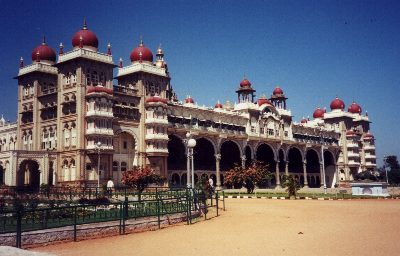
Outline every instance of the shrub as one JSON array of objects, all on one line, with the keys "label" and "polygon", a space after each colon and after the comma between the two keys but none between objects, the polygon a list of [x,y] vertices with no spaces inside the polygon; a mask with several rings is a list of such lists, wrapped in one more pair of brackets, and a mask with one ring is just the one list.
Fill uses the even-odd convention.
[{"label": "shrub", "polygon": [[299,182],[295,179],[293,175],[284,175],[281,184],[284,189],[285,187],[287,192],[289,197],[293,196],[296,197],[297,193],[297,192],[300,188],[300,186]]},{"label": "shrub", "polygon": [[124,184],[129,187],[135,188],[136,189],[141,193],[151,184],[155,183],[156,184],[162,184],[165,180],[163,177],[158,174],[156,174],[154,170],[149,167],[145,166],[147,167],[134,167],[134,169],[127,171],[123,173],[122,182]]},{"label": "shrub", "polygon": [[228,186],[232,186],[235,188],[241,188],[243,185],[247,189],[247,193],[253,193],[256,185],[261,186],[267,183],[271,178],[273,174],[272,174],[267,170],[267,166],[263,164],[259,161],[253,161],[249,167],[245,168],[241,166],[236,165],[230,170],[226,173],[225,178],[225,184]]}]

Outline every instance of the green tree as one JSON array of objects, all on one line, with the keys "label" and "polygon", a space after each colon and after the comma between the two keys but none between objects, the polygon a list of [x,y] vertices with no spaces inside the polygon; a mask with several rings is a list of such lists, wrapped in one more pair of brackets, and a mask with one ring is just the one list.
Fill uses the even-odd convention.
[{"label": "green tree", "polygon": [[297,192],[300,188],[300,185],[298,181],[291,175],[284,175],[281,184],[283,188],[286,188],[287,193],[288,191],[288,196],[290,197],[294,196],[295,197],[297,196]]},{"label": "green tree", "polygon": [[384,158],[384,166],[383,168],[388,170],[388,179],[390,184],[392,185],[396,185],[400,184],[400,166],[396,156],[395,155],[391,155]]}]

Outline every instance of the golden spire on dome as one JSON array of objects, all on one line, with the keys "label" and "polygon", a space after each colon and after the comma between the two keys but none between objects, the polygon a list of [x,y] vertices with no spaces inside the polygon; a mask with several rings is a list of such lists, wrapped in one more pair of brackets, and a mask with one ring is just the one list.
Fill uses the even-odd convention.
[{"label": "golden spire on dome", "polygon": [[140,37],[140,41],[139,46],[144,46],[143,40],[143,36],[141,34]]},{"label": "golden spire on dome", "polygon": [[42,37],[42,45],[46,45],[46,38],[44,34]]},{"label": "golden spire on dome", "polygon": [[84,22],[82,30],[83,28],[83,30],[87,30],[87,24],[86,17],[84,17]]}]

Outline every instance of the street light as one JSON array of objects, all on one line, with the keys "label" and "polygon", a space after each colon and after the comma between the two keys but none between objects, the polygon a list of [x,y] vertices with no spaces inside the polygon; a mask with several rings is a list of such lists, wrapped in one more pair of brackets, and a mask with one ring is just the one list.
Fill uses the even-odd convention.
[{"label": "street light", "polygon": [[187,187],[190,188],[194,188],[194,166],[193,153],[193,149],[196,145],[196,140],[192,138],[191,139],[191,134],[189,132],[186,134],[187,156]]},{"label": "street light", "polygon": [[98,155],[97,173],[97,187],[99,190],[100,186],[100,152],[102,143],[99,140],[96,144],[96,148]]},{"label": "street light", "polygon": [[324,190],[324,194],[327,194],[327,192],[326,178],[325,169],[324,157],[323,144],[323,138],[322,131],[320,135],[321,150],[322,166],[323,182]]},{"label": "street light", "polygon": [[384,156],[384,167],[386,175],[386,180],[387,184],[389,184],[388,177],[388,169],[390,168],[387,164],[387,156]]}]

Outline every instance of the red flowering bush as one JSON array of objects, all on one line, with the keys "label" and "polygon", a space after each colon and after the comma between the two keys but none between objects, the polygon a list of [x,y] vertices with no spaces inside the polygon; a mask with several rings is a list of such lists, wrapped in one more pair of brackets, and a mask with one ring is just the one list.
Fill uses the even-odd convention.
[{"label": "red flowering bush", "polygon": [[272,174],[267,170],[267,166],[258,161],[253,161],[250,167],[244,168],[235,164],[234,168],[228,171],[225,176],[225,184],[229,187],[240,188],[244,186],[247,190],[248,193],[253,193],[255,186],[260,186],[266,183],[271,178]]},{"label": "red flowering bush", "polygon": [[158,174],[156,174],[154,170],[149,167],[145,166],[147,167],[135,167],[131,170],[124,172],[123,175],[122,179],[122,183],[129,187],[132,187],[136,189],[141,193],[147,187],[151,184],[156,183],[154,184],[159,184],[163,183],[165,179],[161,176]]}]

